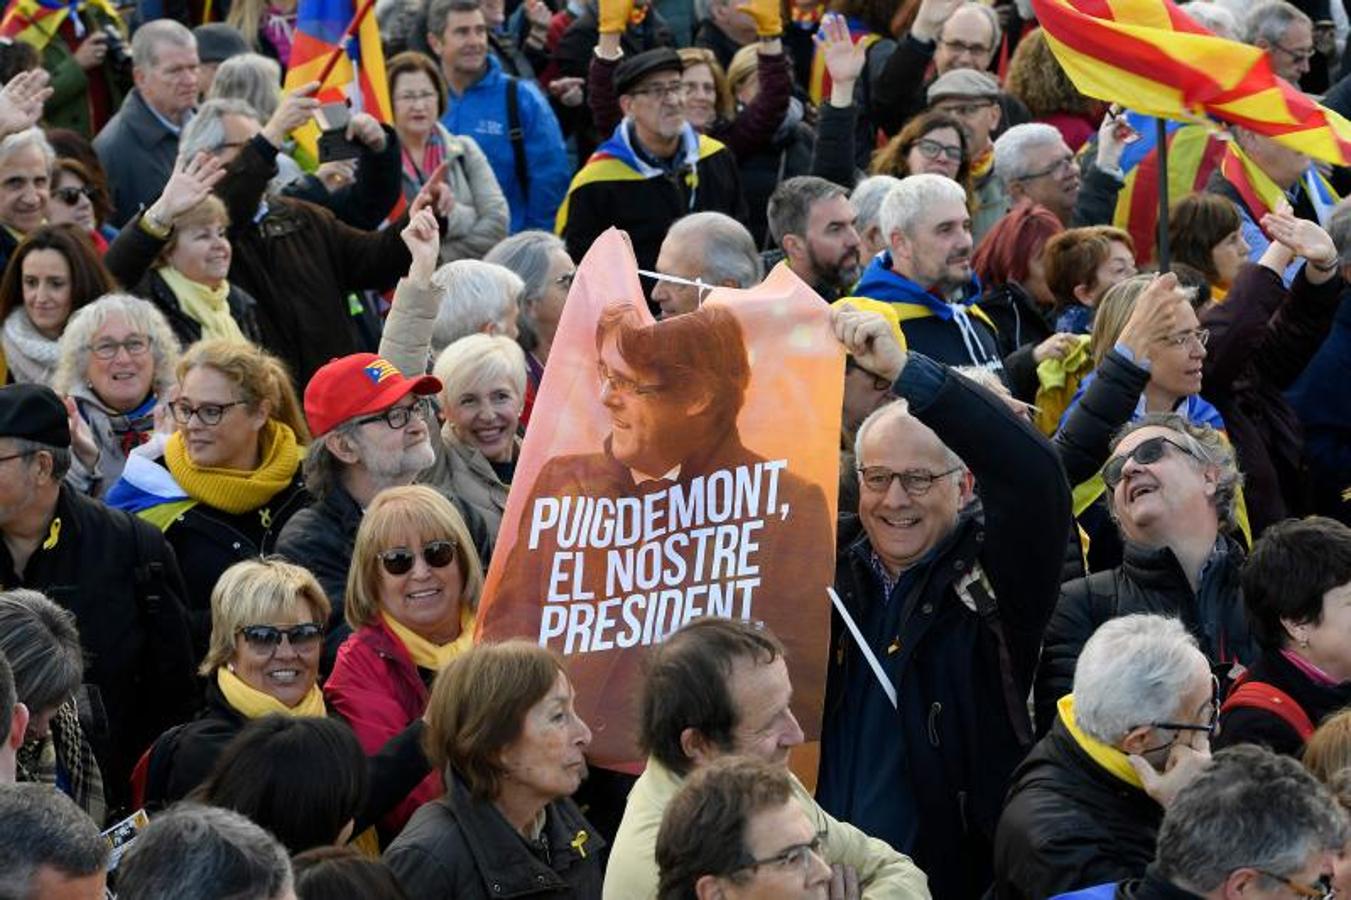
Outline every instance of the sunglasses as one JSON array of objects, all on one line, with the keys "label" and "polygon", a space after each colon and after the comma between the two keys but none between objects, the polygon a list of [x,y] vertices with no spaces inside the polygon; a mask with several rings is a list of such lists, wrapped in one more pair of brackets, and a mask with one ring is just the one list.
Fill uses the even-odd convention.
[{"label": "sunglasses", "polygon": [[1102,470],[1103,481],[1108,490],[1114,490],[1122,480],[1124,467],[1127,461],[1132,459],[1141,465],[1148,465],[1157,462],[1165,455],[1166,447],[1170,446],[1195,459],[1196,455],[1190,448],[1164,437],[1160,436],[1143,441],[1130,452],[1113,458],[1106,463]]},{"label": "sunglasses", "polygon": [[85,197],[93,201],[95,194],[95,189],[89,186],[79,187],[67,186],[55,190],[51,194],[68,206],[74,206],[78,203],[81,196]]},{"label": "sunglasses", "polygon": [[[430,569],[440,569],[450,565],[456,558],[457,545],[453,540],[436,540],[422,546],[422,557]],[[405,547],[399,547],[377,554],[387,574],[395,576],[405,575],[413,569],[416,558],[415,551]]]},{"label": "sunglasses", "polygon": [[314,646],[322,639],[324,631],[322,625],[315,623],[304,623],[288,628],[284,628],[268,625],[250,625],[240,627],[237,631],[252,649],[264,652],[271,652],[280,646],[284,637],[294,649],[305,649]]}]

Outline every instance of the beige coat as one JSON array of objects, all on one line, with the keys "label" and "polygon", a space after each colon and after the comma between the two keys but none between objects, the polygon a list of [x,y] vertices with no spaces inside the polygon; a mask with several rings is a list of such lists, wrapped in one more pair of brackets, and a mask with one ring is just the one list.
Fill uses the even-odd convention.
[{"label": "beige coat", "polygon": [[485,154],[474,140],[467,136],[453,136],[438,124],[446,149],[447,179],[455,200],[454,206],[446,218],[447,227],[443,235],[439,262],[444,263],[463,258],[479,259],[507,235],[509,224],[508,204]]},{"label": "beige coat", "polygon": [[[629,794],[624,814],[612,846],[606,872],[603,900],[656,900],[659,870],[655,860],[655,843],[664,810],[682,784],[682,779],[650,757],[644,771]],[[804,787],[794,778],[794,794],[810,820],[826,833],[822,854],[827,863],[851,866],[858,872],[862,898],[868,900],[930,900],[927,878],[910,859],[894,850],[886,843],[868,836],[853,826],[832,818],[819,807]]]}]

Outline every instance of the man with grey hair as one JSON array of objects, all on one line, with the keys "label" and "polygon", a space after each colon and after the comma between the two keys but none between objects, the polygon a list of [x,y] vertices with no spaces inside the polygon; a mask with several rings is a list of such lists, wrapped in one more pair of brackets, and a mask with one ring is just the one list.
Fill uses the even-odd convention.
[{"label": "man with grey hair", "polygon": [[1194,0],[1183,5],[1183,11],[1201,25],[1207,28],[1220,37],[1235,41],[1242,41],[1238,20],[1228,8],[1211,0]]},{"label": "man with grey hair", "polygon": [[1244,42],[1266,51],[1274,73],[1298,89],[1301,80],[1310,70],[1310,63],[1316,54],[1312,19],[1295,5],[1285,0],[1270,0],[1252,8],[1244,22]]},{"label": "man with grey hair", "polygon": [[295,900],[293,873],[286,850],[270,834],[238,812],[184,801],[153,820],[127,851],[118,869],[118,900]]},{"label": "man with grey hair", "polygon": [[1151,613],[1181,618],[1218,674],[1231,678],[1257,658],[1258,650],[1245,614],[1239,579],[1246,552],[1231,534],[1237,531],[1236,496],[1241,478],[1232,448],[1222,434],[1207,426],[1193,424],[1177,413],[1147,414],[1124,427],[1115,438],[1101,472],[1109,509],[1124,543],[1122,565],[1065,583],[1047,630],[1035,688],[1038,725],[1048,728],[1055,715],[1055,703],[1069,691],[1076,661],[1089,636],[1107,620],[1132,613]]},{"label": "man with grey hair", "polygon": [[27,900],[104,900],[106,884],[106,865],[110,849],[96,826],[72,800],[46,784],[2,784],[0,788],[0,897]]},{"label": "man with grey hair", "polygon": [[888,175],[873,175],[859,181],[848,197],[856,212],[855,228],[860,238],[862,256],[869,260],[887,249],[889,244],[881,228],[879,217],[882,204],[891,190],[900,184],[901,179]]},{"label": "man with grey hair", "polygon": [[835,585],[841,604],[858,629],[859,642],[838,613],[833,618],[817,798],[824,810],[909,855],[927,873],[934,897],[980,897],[990,882],[991,841],[1010,775],[1033,741],[1026,703],[1044,625],[1054,604],[1071,516],[1069,488],[1055,450],[1002,400],[924,355],[903,351],[884,317],[841,306],[830,311],[836,334],[859,366],[888,380],[905,403],[887,404],[866,419],[856,435],[859,515],[840,518]]},{"label": "man with grey hair", "polygon": [[721,212],[706,211],[686,215],[673,224],[662,243],[656,263],[656,272],[681,281],[658,280],[652,288],[651,298],[659,307],[661,319],[691,312],[701,304],[709,289],[716,287],[749,288],[759,283],[763,276],[763,265],[751,234],[740,222]]},{"label": "man with grey hair", "polygon": [[1080,170],[1074,156],[1058,129],[1044,123],[1028,123],[1008,129],[994,144],[994,165],[996,174],[1007,187],[1011,205],[1026,200],[1046,207],[1069,228],[1080,190]]},{"label": "man with grey hair", "polygon": [[1328,898],[1342,891],[1332,891],[1351,831],[1336,796],[1296,761],[1256,745],[1242,745],[1218,751],[1209,764],[1179,793],[1162,818],[1154,861],[1143,877],[1116,884],[1108,883],[1060,895],[1059,900],[1170,900],[1286,900],[1293,897]]},{"label": "man with grey hair", "polygon": [[138,210],[158,196],[170,176],[178,151],[179,137],[197,102],[199,62],[195,37],[187,27],[172,19],[160,19],[141,25],[132,38],[133,76],[134,86],[119,110],[92,142],[107,176],[113,196],[114,212],[109,221],[119,227],[131,220]]},{"label": "man with grey hair", "polygon": [[1157,832],[1165,809],[1209,761],[1209,742],[1218,716],[1219,686],[1196,642],[1178,619],[1138,614],[1119,617],[1102,625],[1086,643],[1076,665],[1072,693],[1059,699],[1056,723],[1017,769],[995,838],[995,897],[1003,900],[1049,897],[1068,890],[1141,876],[1153,856]]},{"label": "man with grey hair", "polygon": [[771,235],[782,250],[784,261],[796,274],[827,301],[832,301],[848,292],[860,275],[861,245],[856,225],[856,213],[845,188],[822,178],[808,175],[790,178],[779,184],[768,201],[767,218]]},{"label": "man with grey hair", "polygon": [[44,223],[50,198],[50,185],[55,153],[40,127],[31,128],[7,135],[0,142],[0,227],[0,266],[6,264],[23,236]]},{"label": "man with grey hair", "polygon": [[[165,729],[190,717],[199,705],[193,660],[182,597],[185,591],[173,553],[160,531],[148,523],[82,495],[63,480],[71,457],[68,413],[60,398],[46,386],[23,384],[0,388],[0,577],[0,585],[38,590],[74,614],[89,663],[85,676],[94,722],[88,734],[102,773],[110,808],[126,801],[128,778],[140,753]],[[153,690],[156,702],[146,702],[147,692]]]},{"label": "man with grey hair", "polygon": [[856,287],[856,295],[897,305],[901,329],[910,348],[947,365],[976,365],[1003,373],[995,327],[977,303],[981,288],[973,270],[971,222],[965,191],[953,180],[937,174],[910,175],[888,194],[879,212],[879,225],[889,249],[873,258]]}]

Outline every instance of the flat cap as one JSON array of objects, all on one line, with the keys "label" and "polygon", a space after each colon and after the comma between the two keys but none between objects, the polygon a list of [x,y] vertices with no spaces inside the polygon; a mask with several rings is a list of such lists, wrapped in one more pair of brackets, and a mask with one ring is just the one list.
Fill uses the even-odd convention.
[{"label": "flat cap", "polygon": [[16,384],[0,388],[0,437],[20,438],[60,448],[68,448],[71,443],[66,407],[56,393],[45,385],[29,384]]},{"label": "flat cap", "polygon": [[219,63],[231,57],[248,53],[251,49],[239,31],[233,26],[223,23],[207,23],[194,28],[193,33],[197,43],[199,60],[203,63]]},{"label": "flat cap", "polygon": [[671,72],[679,74],[684,70],[679,54],[674,49],[667,47],[660,47],[624,58],[615,69],[613,81],[616,95],[623,95],[628,93],[649,75],[661,72]]},{"label": "flat cap", "polygon": [[998,83],[990,74],[974,69],[962,68],[948,71],[933,81],[927,91],[927,102],[931,105],[941,99],[952,97],[997,99],[1001,93]]}]

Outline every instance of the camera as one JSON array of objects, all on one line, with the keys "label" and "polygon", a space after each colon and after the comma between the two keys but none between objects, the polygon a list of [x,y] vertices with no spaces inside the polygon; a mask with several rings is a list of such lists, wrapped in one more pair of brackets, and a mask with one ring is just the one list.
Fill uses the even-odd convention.
[{"label": "camera", "polygon": [[113,24],[105,24],[101,30],[107,39],[106,43],[107,51],[106,59],[118,68],[130,68],[132,64],[132,58],[120,33]]}]

